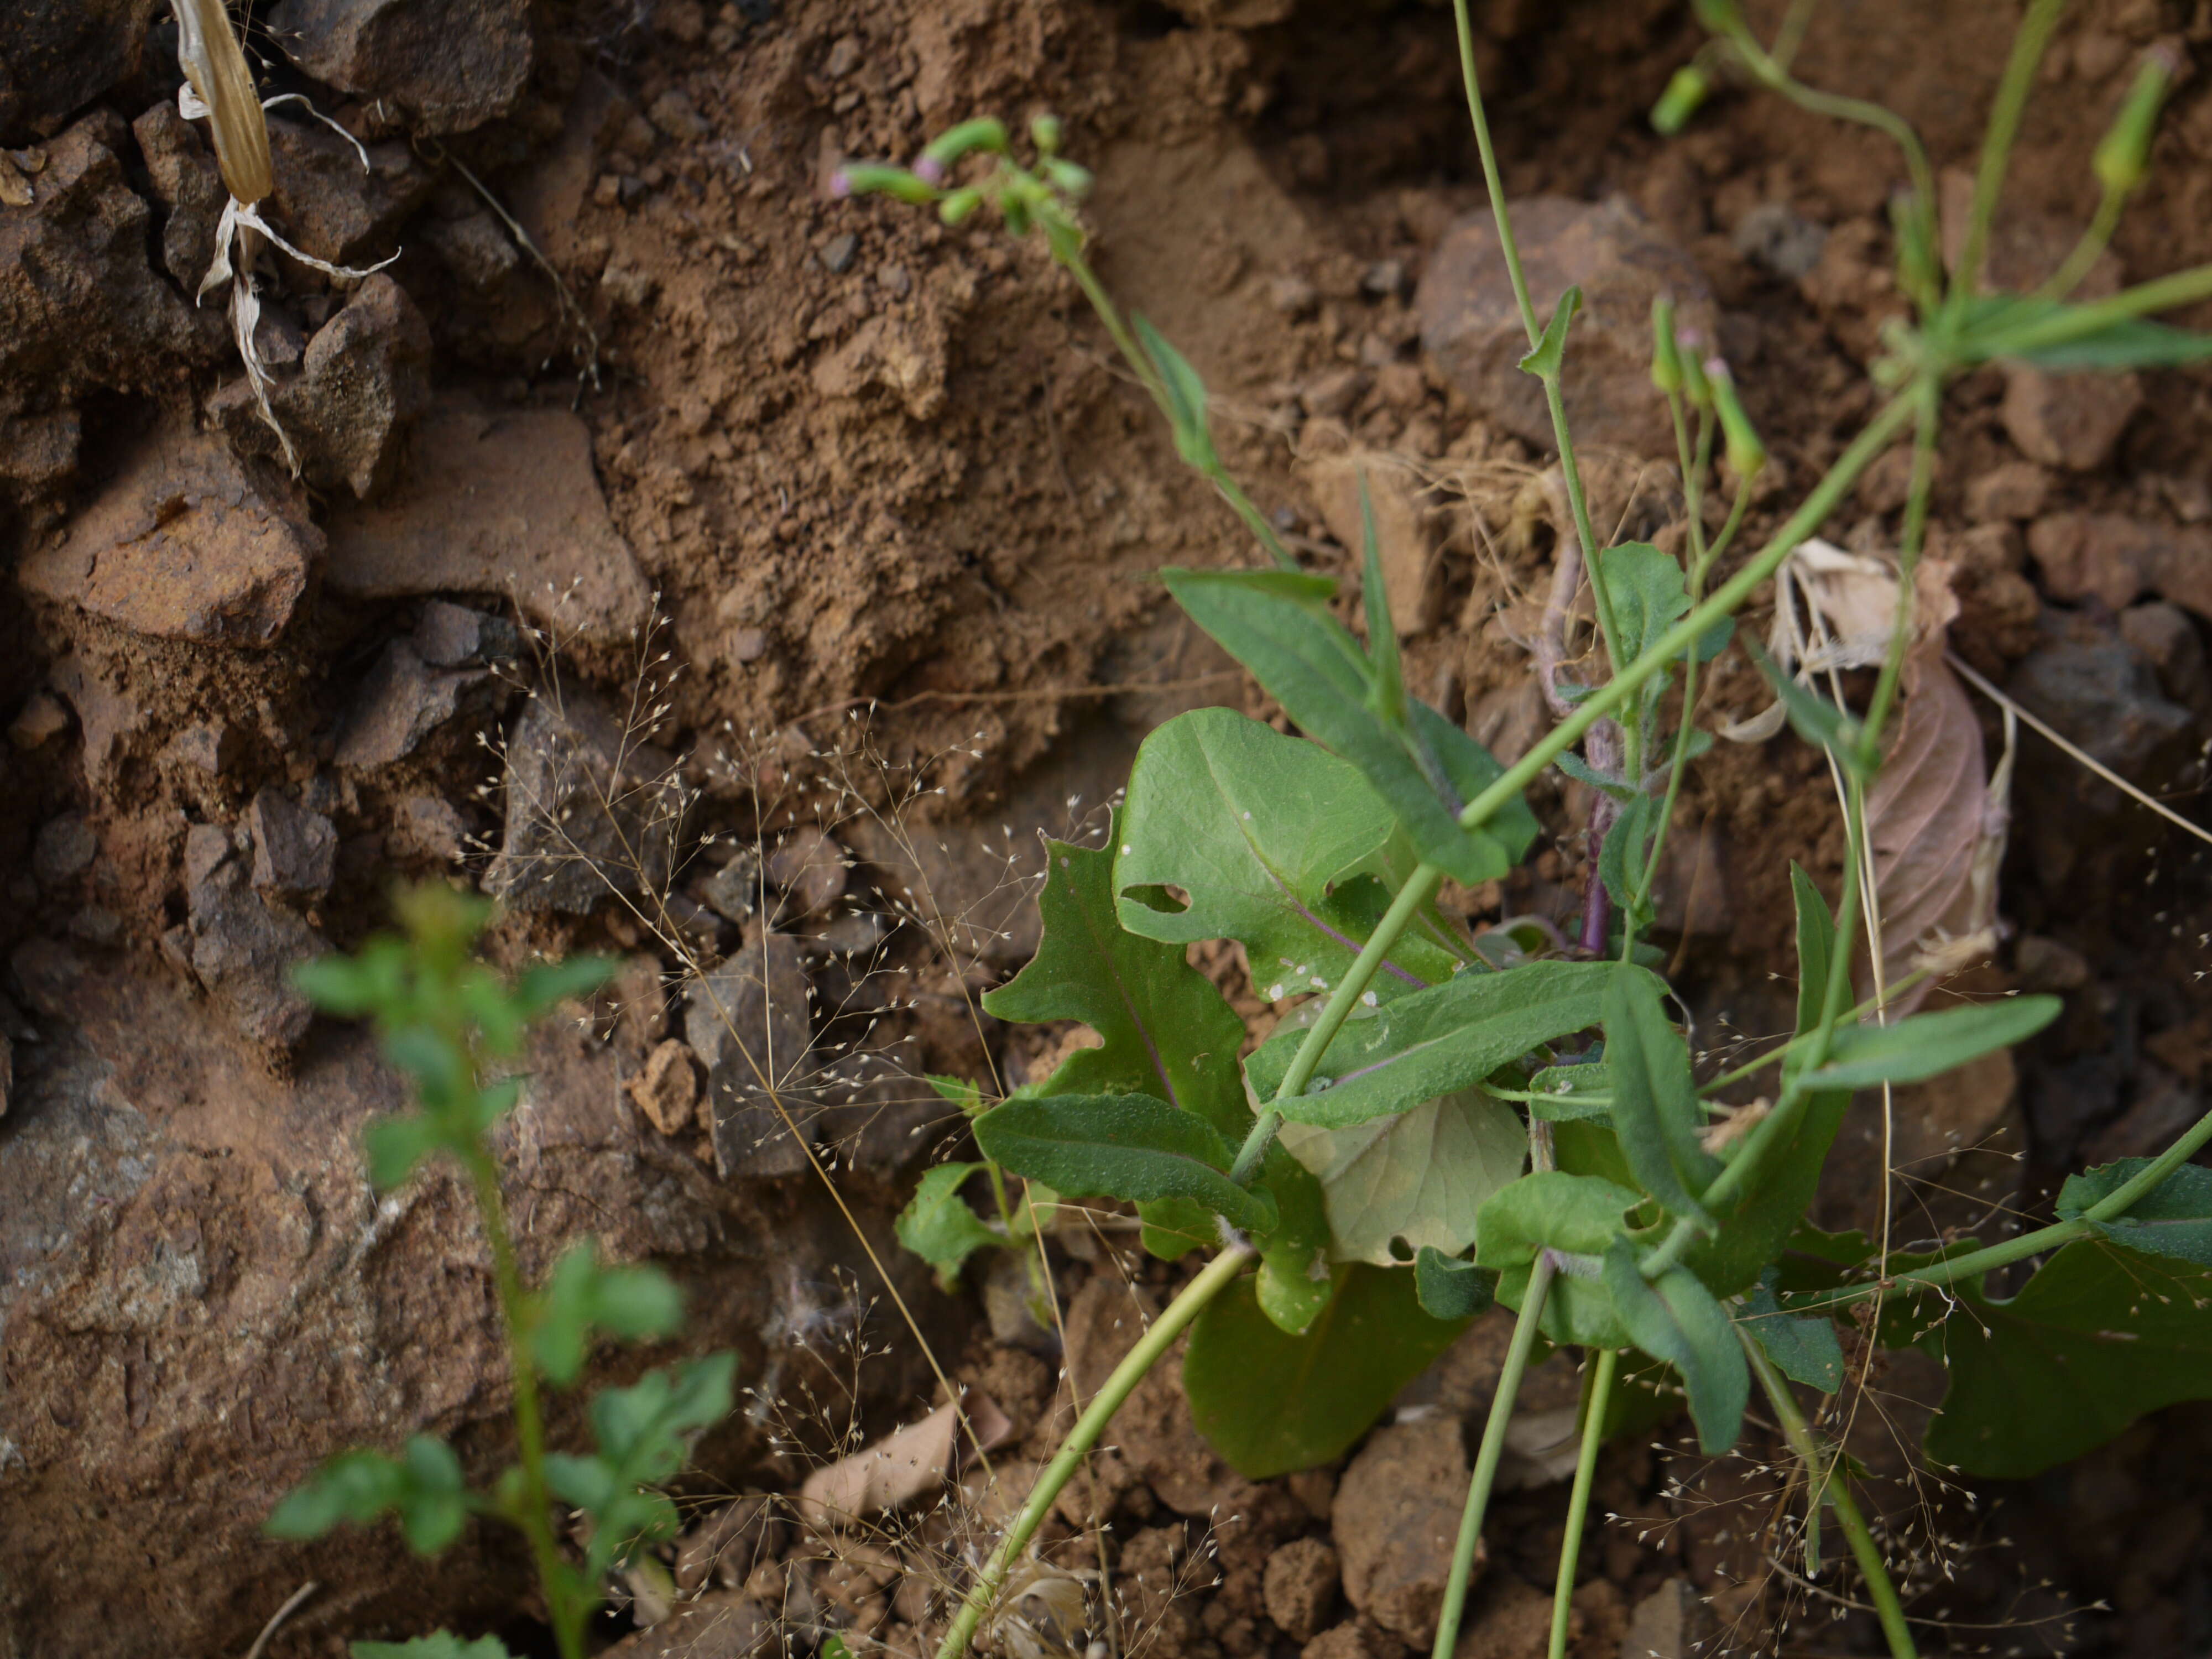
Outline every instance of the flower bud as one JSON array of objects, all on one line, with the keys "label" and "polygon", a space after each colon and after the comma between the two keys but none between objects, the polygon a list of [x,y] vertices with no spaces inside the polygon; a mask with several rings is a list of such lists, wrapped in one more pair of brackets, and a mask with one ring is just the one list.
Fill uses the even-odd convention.
[{"label": "flower bud", "polygon": [[1655,131],[1666,137],[1678,134],[1710,96],[1712,84],[1710,76],[1694,62],[1676,70],[1650,112],[1649,121]]},{"label": "flower bud", "polygon": [[2135,81],[2112,125],[2094,153],[2092,167],[2107,192],[2125,196],[2138,187],[2146,173],[2158,118],[2176,67],[2171,50],[2160,47],[2148,52],[2138,69]]},{"label": "flower bud", "polygon": [[1079,198],[1088,194],[1093,184],[1093,175],[1086,169],[1075,163],[1054,157],[1044,160],[1040,169],[1054,187],[1065,196]]},{"label": "flower bud", "polygon": [[1673,397],[1681,391],[1684,382],[1681,361],[1674,333],[1674,305],[1672,298],[1662,294],[1654,297],[1651,309],[1654,349],[1651,373],[1652,383],[1662,396]]},{"label": "flower bud", "polygon": [[927,204],[938,199],[938,193],[933,186],[908,169],[876,163],[846,163],[832,175],[830,188],[832,195],[839,198],[861,194],[885,194],[915,205]]},{"label": "flower bud", "polygon": [[970,216],[983,200],[983,192],[975,186],[966,186],[945,195],[939,204],[939,210],[941,221],[948,226],[957,226]]},{"label": "flower bud", "polygon": [[1740,482],[1747,482],[1764,468],[1767,459],[1767,450],[1742,407],[1726,363],[1716,356],[1703,366],[1723,428],[1728,463]]},{"label": "flower bud", "polygon": [[1008,150],[1008,139],[1004,124],[994,118],[984,118],[959,124],[941,134],[926,147],[915,168],[919,175],[936,183],[952,165],[971,152],[980,149],[1002,154]]}]

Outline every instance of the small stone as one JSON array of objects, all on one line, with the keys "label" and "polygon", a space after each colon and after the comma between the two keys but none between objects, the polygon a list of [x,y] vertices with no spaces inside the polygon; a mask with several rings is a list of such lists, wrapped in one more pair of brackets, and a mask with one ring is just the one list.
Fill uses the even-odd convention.
[{"label": "small stone", "polygon": [[193,823],[187,828],[183,853],[183,870],[187,890],[198,887],[233,856],[235,848],[231,831],[222,825]]},{"label": "small stone", "polygon": [[681,830],[684,790],[671,757],[628,735],[603,702],[581,690],[569,690],[559,697],[544,690],[532,695],[507,739],[505,836],[485,880],[486,890],[516,908],[587,914],[610,896],[661,890],[667,883]]},{"label": "small stone", "polygon": [[760,906],[762,867],[759,856],[751,848],[741,848],[732,860],[699,884],[700,897],[717,914],[740,927],[750,919]]},{"label": "small stone", "polygon": [[[1717,337],[1717,313],[1695,263],[1619,199],[1596,205],[1548,195],[1511,204],[1528,286],[1547,307],[1571,285],[1580,288],[1584,303],[1575,319],[1562,381],[1565,409],[1578,445],[1610,446],[1647,456],[1672,456],[1674,446],[1669,411],[1650,380],[1651,304],[1660,294],[1671,294],[1677,304],[1678,328],[1701,333],[1709,350]],[[1473,406],[1515,435],[1547,452],[1554,439],[1542,384],[1518,367],[1528,343],[1498,248],[1493,219],[1482,210],[1462,218],[1438,245],[1422,278],[1415,302],[1425,349]]]},{"label": "small stone", "polygon": [[1299,389],[1299,401],[1310,416],[1340,418],[1349,411],[1372,384],[1372,376],[1365,368],[1348,365],[1316,375]]},{"label": "small stone", "polygon": [[852,861],[843,847],[825,830],[811,826],[791,831],[768,857],[766,868],[769,878],[787,892],[805,915],[825,915],[847,889]]},{"label": "small stone", "polygon": [[1364,1619],[1341,1623],[1307,1643],[1301,1650],[1300,1659],[1407,1659],[1407,1644]]},{"label": "small stone", "polygon": [[23,587],[51,601],[67,602],[140,634],[206,644],[265,647],[285,628],[305,591],[309,573],[325,543],[296,495],[250,477],[220,436],[194,433],[186,422],[173,419],[133,450],[119,471],[70,526],[62,544],[32,553],[17,569]]},{"label": "small stone", "polygon": [[214,157],[195,126],[183,118],[173,100],[165,99],[155,104],[131,124],[155,194],[167,211],[161,238],[162,264],[186,293],[194,293],[213,259],[221,215],[228,198]]},{"label": "small stone", "polygon": [[537,58],[528,0],[283,0],[268,16],[269,31],[295,64],[317,80],[371,105],[381,103],[420,137],[443,137],[465,132],[514,112]]},{"label": "small stone", "polygon": [[673,1136],[690,1123],[698,1090],[691,1051],[682,1041],[668,1038],[653,1051],[641,1074],[629,1080],[626,1086],[634,1103],[661,1135]]},{"label": "small stone", "polygon": [[1826,228],[1804,217],[1784,203],[1765,203],[1753,208],[1739,220],[1731,235],[1731,243],[1741,256],[1794,282],[1809,275],[1819,264],[1829,234]]},{"label": "small stone", "polygon": [[1409,411],[1418,407],[1425,400],[1427,391],[1425,377],[1418,364],[1391,360],[1378,368],[1376,376],[1376,385],[1382,403],[1388,406],[1403,411]]},{"label": "small stone", "polygon": [[751,626],[738,629],[732,637],[732,655],[740,664],[751,664],[766,654],[769,645],[768,636],[763,630]]},{"label": "small stone", "polygon": [[495,289],[520,268],[520,257],[511,237],[489,213],[472,213],[457,220],[428,219],[422,222],[422,236],[444,264],[464,284],[480,295]]},{"label": "small stone", "polygon": [[858,65],[861,57],[861,45],[857,36],[848,34],[839,37],[833,44],[823,64],[823,73],[827,79],[841,80],[852,72]]},{"label": "small stone", "polygon": [[895,298],[903,299],[911,292],[912,280],[904,264],[891,263],[884,265],[877,272],[877,281],[883,289]]},{"label": "small stone", "polygon": [[2077,471],[2095,471],[2110,460],[2125,427],[2143,404],[2141,379],[2134,374],[2054,373],[2024,364],[2006,365],[2006,390],[1999,411],[2008,434],[2028,459]]},{"label": "small stone", "polygon": [[656,98],[647,113],[653,126],[670,139],[693,143],[708,136],[711,130],[709,123],[701,115],[690,97],[680,88],[672,88]]},{"label": "small stone", "polygon": [[1316,442],[1297,468],[1329,532],[1357,557],[1364,556],[1364,522],[1361,502],[1363,482],[1371,510],[1390,618],[1400,635],[1411,637],[1430,631],[1442,619],[1442,564],[1423,510],[1420,480],[1406,466],[1386,455],[1353,452],[1328,454]]},{"label": "small stone", "polygon": [[371,264],[397,251],[402,226],[436,189],[437,177],[404,140],[385,140],[366,145],[369,166],[363,170],[361,151],[343,136],[309,117],[290,119],[271,113],[267,119],[275,183],[273,214],[296,246],[315,258],[358,266]]},{"label": "small stone", "polygon": [[486,678],[483,673],[429,669],[407,641],[391,641],[365,680],[348,712],[333,757],[337,765],[352,769],[387,766],[411,753],[426,737],[456,714],[464,693]]},{"label": "small stone", "polygon": [[1270,277],[1267,289],[1269,302],[1276,311],[1285,317],[1298,318],[1310,314],[1319,303],[1319,295],[1315,284],[1304,276],[1291,272]]},{"label": "small stone", "polygon": [[293,802],[274,787],[263,787],[254,798],[246,815],[254,851],[252,881],[257,890],[287,897],[313,897],[327,890],[333,878],[337,836],[331,819]]},{"label": "small stone", "polygon": [[620,205],[623,179],[619,174],[610,173],[600,175],[595,182],[592,192],[592,200],[600,207],[611,209]]},{"label": "small stone", "polygon": [[416,653],[427,664],[448,668],[513,659],[519,652],[519,630],[507,620],[435,598],[425,603],[410,638]]},{"label": "small stone", "polygon": [[120,941],[125,931],[124,919],[110,908],[95,904],[83,907],[70,915],[67,929],[72,937],[100,947],[112,947]]},{"label": "small stone", "polygon": [[468,826],[457,809],[441,797],[415,794],[400,802],[394,830],[401,851],[440,864],[457,863],[467,854]]},{"label": "small stone", "polygon": [[49,691],[42,690],[33,693],[25,702],[9,729],[9,738],[16,748],[27,750],[38,749],[68,728],[70,714],[59,699]]},{"label": "small stone", "polygon": [[[292,982],[291,973],[297,963],[324,953],[327,947],[321,936],[295,915],[270,904],[247,886],[237,860],[225,856],[189,889],[192,968],[198,980],[228,1013],[247,1041],[270,1049],[289,1049],[304,1036],[312,1018],[313,1006]],[[193,862],[193,835],[187,834],[187,865]]]},{"label": "small stone", "polygon": [[2020,662],[2006,688],[2011,696],[2106,766],[2134,781],[2156,781],[2185,759],[2192,747],[2196,724],[2187,711],[2164,699],[2150,664],[2124,641],[2114,639],[2104,643],[2063,639],[2039,647]]},{"label": "small stone", "polygon": [[2136,605],[2121,612],[2117,623],[2121,639],[2150,662],[2166,696],[2182,706],[2204,713],[2212,703],[2212,675],[2208,675],[2207,653],[2196,626],[2179,606],[2161,601]]},{"label": "small stone", "polygon": [[1717,1630],[1717,1622],[1690,1581],[1674,1577],[1636,1604],[1620,1650],[1621,1659],[1698,1659],[1707,1652],[1710,1638]]},{"label": "small stone", "polygon": [[2048,499],[2051,483],[2050,472],[2034,462],[2021,461],[2004,463],[1970,480],[1966,489],[1968,515],[1978,523],[1998,520],[2027,520],[2039,517]]},{"label": "small stone", "polygon": [[1267,1561],[1263,1574],[1263,1601],[1267,1615],[1292,1641],[1307,1642],[1316,1635],[1337,1598],[1340,1571],[1335,1550],[1322,1539],[1310,1537],[1293,1540],[1275,1550]]},{"label": "small stone", "polygon": [[2069,513],[2042,517],[2030,527],[2027,544],[2043,578],[2044,590],[2053,599],[2066,602],[2093,597],[2115,612],[2124,608],[2148,589],[2202,617],[2212,617],[2212,528],[2131,520],[2119,515]]},{"label": "small stone", "polygon": [[167,746],[167,752],[177,763],[194,769],[211,777],[220,776],[238,763],[245,744],[241,733],[225,721],[216,720],[197,723],[176,733]]},{"label": "small stone", "polygon": [[821,255],[822,264],[832,274],[842,274],[853,263],[858,250],[858,236],[852,233],[843,233],[832,239],[824,247]]},{"label": "small stone", "polygon": [[33,843],[32,873],[41,888],[49,890],[75,878],[91,867],[99,853],[99,836],[82,813],[66,812],[42,824]]},{"label": "small stone", "polygon": [[1466,1492],[1468,1468],[1458,1419],[1439,1415],[1377,1430],[1345,1469],[1333,1507],[1332,1529],[1341,1564],[1343,1590],[1355,1608],[1382,1627],[1416,1647],[1425,1647],[1433,1639]]},{"label": "small stone", "polygon": [[1407,285],[1407,276],[1403,263],[1393,258],[1375,261],[1367,267],[1361,278],[1361,289],[1370,299],[1382,300],[1398,297],[1404,292]]}]

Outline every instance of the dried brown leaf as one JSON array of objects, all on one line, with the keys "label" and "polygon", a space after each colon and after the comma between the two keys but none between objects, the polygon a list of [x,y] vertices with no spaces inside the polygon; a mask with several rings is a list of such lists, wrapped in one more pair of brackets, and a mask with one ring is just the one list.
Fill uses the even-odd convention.
[{"label": "dried brown leaf", "polygon": [[[939,1489],[954,1470],[961,1443],[960,1407],[946,1403],[915,1424],[896,1431],[856,1453],[814,1471],[802,1486],[799,1510],[809,1525],[831,1529],[871,1514],[897,1508]],[[981,1395],[970,1395],[968,1407],[975,1435],[986,1450],[1011,1436],[1012,1424],[994,1401]]]}]

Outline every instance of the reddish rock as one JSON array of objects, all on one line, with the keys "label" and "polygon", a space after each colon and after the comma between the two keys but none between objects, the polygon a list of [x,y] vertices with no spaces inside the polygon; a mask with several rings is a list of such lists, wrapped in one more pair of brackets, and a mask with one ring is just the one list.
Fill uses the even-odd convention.
[{"label": "reddish rock", "polygon": [[[1569,334],[1563,387],[1566,410],[1578,444],[1613,446],[1646,455],[1673,455],[1674,441],[1666,404],[1650,385],[1650,303],[1662,292],[1676,299],[1680,328],[1700,330],[1711,350],[1717,314],[1697,266],[1620,199],[1594,204],[1547,195],[1512,204],[1513,222],[1530,290],[1543,319],[1569,286],[1580,287],[1583,302]],[[1553,447],[1553,434],[1541,384],[1517,366],[1530,347],[1498,247],[1492,216],[1485,210],[1462,218],[1437,246],[1415,300],[1425,348],[1477,410],[1543,450]]]},{"label": "reddish rock", "polygon": [[1306,1642],[1315,1638],[1336,1601],[1340,1582],[1340,1565],[1336,1551],[1322,1539],[1310,1537],[1294,1540],[1276,1549],[1267,1561],[1263,1577],[1263,1599],[1268,1617],[1293,1641]]},{"label": "reddish rock", "polygon": [[2051,474],[2043,467],[2032,462],[2007,462],[1974,477],[1966,487],[1968,515],[1978,523],[2002,520],[2027,520],[2038,517],[2044,509],[2051,489]]},{"label": "reddish rock", "polygon": [[2031,527],[2027,544],[2041,574],[2045,591],[2053,599],[2072,601],[2092,597],[2114,611],[2121,610],[2146,591],[2154,592],[2203,617],[2212,618],[2212,526],[2181,526],[2128,519],[2121,515],[2074,513],[2047,517]]},{"label": "reddish rock", "polygon": [[1376,1430],[1345,1471],[1333,1505],[1332,1522],[1346,1596],[1360,1613],[1410,1644],[1425,1648],[1433,1638],[1466,1493],[1468,1468],[1460,1422],[1453,1416],[1439,1414]]},{"label": "reddish rock", "polygon": [[159,8],[158,0],[10,0],[0,11],[0,143],[18,144],[52,130],[52,125],[143,69],[149,27]]},{"label": "reddish rock", "polygon": [[2079,471],[2094,471],[2108,462],[2127,423],[2143,404],[2141,380],[2133,374],[2053,373],[2028,365],[2009,364],[2006,366],[2006,389],[2000,411],[2008,434],[2030,460]]},{"label": "reddish rock", "polygon": [[1422,505],[1420,480],[1408,467],[1386,454],[1346,452],[1316,432],[1316,441],[1297,470],[1330,533],[1358,557],[1364,556],[1364,522],[1361,504],[1361,484],[1365,483],[1391,617],[1400,635],[1410,637],[1430,630],[1441,620],[1443,598],[1442,562]]},{"label": "reddish rock", "polygon": [[818,828],[809,826],[791,831],[769,855],[766,868],[770,879],[784,890],[803,914],[823,916],[846,891],[853,860],[836,838]]},{"label": "reddish rock", "polygon": [[511,593],[526,613],[561,635],[624,634],[644,623],[651,606],[651,592],[629,548],[613,524],[592,465],[589,429],[578,416],[561,410],[531,410],[495,416],[450,399],[425,418],[413,448],[414,465],[379,503],[342,506],[330,520],[330,585],[339,592],[360,598],[392,598],[445,592]]},{"label": "reddish rock", "polygon": [[438,136],[463,132],[513,112],[527,81],[536,55],[527,0],[285,0],[269,15],[270,32],[292,60],[316,79],[362,100],[386,104],[418,133]]},{"label": "reddish rock", "polygon": [[22,586],[44,599],[72,604],[140,634],[209,644],[266,646],[285,628],[305,591],[324,541],[294,495],[252,477],[221,440],[171,421],[135,448],[117,475],[70,526],[62,544],[33,554],[18,569]]}]

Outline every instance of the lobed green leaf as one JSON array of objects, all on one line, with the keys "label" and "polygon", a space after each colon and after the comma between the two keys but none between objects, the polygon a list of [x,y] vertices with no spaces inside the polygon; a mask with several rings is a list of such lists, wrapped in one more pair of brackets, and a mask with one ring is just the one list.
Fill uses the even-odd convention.
[{"label": "lobed green leaf", "polygon": [[979,1163],[951,1163],[936,1166],[924,1173],[915,1196],[896,1219],[895,1231],[902,1245],[929,1263],[935,1271],[939,1285],[949,1291],[956,1286],[964,1263],[977,1250],[1009,1243],[1005,1236],[989,1228],[959,1193],[963,1182],[985,1166]]}]

